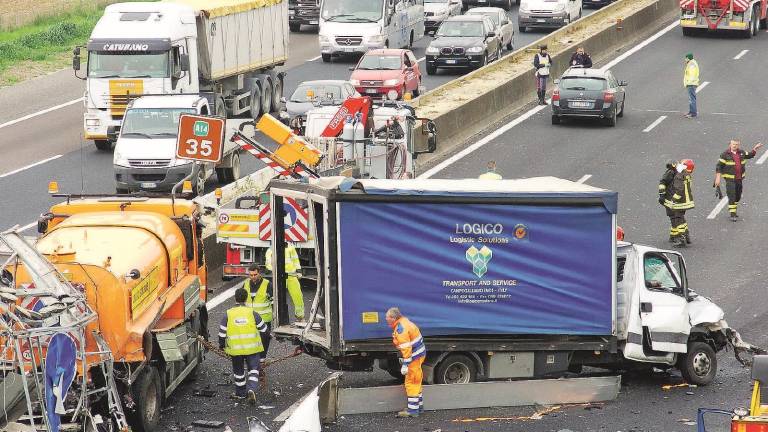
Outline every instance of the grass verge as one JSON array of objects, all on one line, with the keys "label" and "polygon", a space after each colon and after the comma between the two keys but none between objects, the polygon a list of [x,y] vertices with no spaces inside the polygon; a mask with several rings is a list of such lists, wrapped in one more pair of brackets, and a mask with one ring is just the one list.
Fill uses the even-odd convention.
[{"label": "grass verge", "polygon": [[71,61],[70,53],[73,47],[85,43],[97,21],[103,13],[104,7],[96,8],[81,8],[56,16],[39,19],[31,24],[10,31],[0,32],[0,86],[11,85],[30,78],[66,67]]}]

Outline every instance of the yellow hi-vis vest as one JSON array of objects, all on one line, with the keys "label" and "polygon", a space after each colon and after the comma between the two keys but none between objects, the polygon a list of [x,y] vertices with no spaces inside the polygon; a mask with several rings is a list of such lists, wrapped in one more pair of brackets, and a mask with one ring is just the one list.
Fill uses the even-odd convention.
[{"label": "yellow hi-vis vest", "polygon": [[[294,246],[288,244],[285,248],[285,272],[289,274],[294,273],[301,269],[301,265],[299,259],[298,254]],[[265,262],[267,270],[272,271],[272,249],[270,248],[266,251]]]},{"label": "yellow hi-vis vest", "polygon": [[227,310],[227,324],[225,352],[232,356],[242,356],[254,354],[264,351],[262,342],[253,313],[253,309],[245,306],[237,306]]},{"label": "yellow hi-vis vest", "polygon": [[478,178],[480,179],[489,180],[501,180],[502,176],[497,173],[489,171],[480,175]]},{"label": "yellow hi-vis vest", "polygon": [[692,59],[687,62],[685,67],[684,76],[684,86],[699,86],[699,68],[697,62]]},{"label": "yellow hi-vis vest", "polygon": [[263,321],[268,323],[272,321],[273,300],[267,291],[270,282],[266,279],[263,279],[255,294],[252,293],[251,282],[250,278],[245,280],[244,287],[248,293],[248,297],[244,305],[259,313]]}]

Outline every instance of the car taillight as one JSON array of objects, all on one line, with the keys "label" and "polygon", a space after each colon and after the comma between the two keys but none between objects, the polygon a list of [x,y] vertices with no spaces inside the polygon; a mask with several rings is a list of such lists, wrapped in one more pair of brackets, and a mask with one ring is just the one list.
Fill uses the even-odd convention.
[{"label": "car taillight", "polygon": [[752,421],[732,420],[731,428],[731,432],[768,432],[768,422],[758,421]]},{"label": "car taillight", "polygon": [[551,99],[554,103],[554,101],[558,101],[560,100],[560,96],[559,89],[555,89],[552,94],[552,98]]},{"label": "car taillight", "polygon": [[240,265],[240,250],[232,248],[231,244],[226,244],[226,263],[232,265]]},{"label": "car taillight", "polygon": [[613,103],[614,101],[614,93],[610,91],[605,91],[603,97],[604,103]]}]

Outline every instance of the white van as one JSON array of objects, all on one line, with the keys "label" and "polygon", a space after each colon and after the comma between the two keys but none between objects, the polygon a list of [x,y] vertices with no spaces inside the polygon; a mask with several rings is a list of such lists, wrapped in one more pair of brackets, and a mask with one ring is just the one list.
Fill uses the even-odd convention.
[{"label": "white van", "polygon": [[582,0],[522,0],[519,7],[518,16],[518,28],[521,33],[532,27],[541,28],[557,28],[562,27],[582,17]]},{"label": "white van", "polygon": [[322,0],[319,24],[319,43],[323,61],[329,63],[333,54],[364,53],[370,49],[385,48],[407,48],[424,35],[424,0]]}]

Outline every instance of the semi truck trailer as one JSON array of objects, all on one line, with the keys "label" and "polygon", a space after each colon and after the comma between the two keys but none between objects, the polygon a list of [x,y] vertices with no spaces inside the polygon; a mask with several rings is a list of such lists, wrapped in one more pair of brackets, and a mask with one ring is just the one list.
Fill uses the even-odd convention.
[{"label": "semi truck trailer", "polygon": [[[270,185],[272,221],[281,221],[284,200],[306,200],[310,233],[314,236],[318,274],[315,298],[306,325],[290,323],[279,261],[275,277],[275,335],[300,345],[307,353],[325,359],[330,368],[341,370],[370,370],[375,364],[399,378],[400,366],[384,316],[388,308],[397,307],[420,327],[428,352],[424,367],[426,383],[464,383],[479,380],[548,377],[579,371],[584,365],[618,370],[636,365],[679,368],[688,383],[703,385],[712,382],[717,371],[717,352],[740,339],[724,320],[724,311],[689,285],[686,264],[680,253],[616,240],[617,193],[552,177],[494,181],[474,180],[357,180],[332,176],[303,183],[274,180]],[[272,244],[274,256],[282,256],[282,244]],[[273,224],[273,234],[282,235],[283,224]]]},{"label": "semi truck trailer", "polygon": [[[184,93],[206,95],[217,116],[226,117],[250,114],[254,119],[266,112],[278,111],[282,95],[284,73],[275,69],[286,62],[288,55],[288,0],[275,0],[260,2],[248,0],[168,0],[157,2],[139,2],[119,3],[108,6],[91,33],[86,47],[87,67],[81,79],[86,80],[84,124],[84,136],[102,150],[110,150],[129,101],[142,95]],[[81,67],[81,49],[77,47],[74,51],[73,67],[77,75]]]}]

